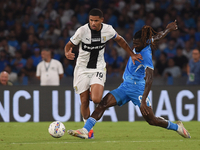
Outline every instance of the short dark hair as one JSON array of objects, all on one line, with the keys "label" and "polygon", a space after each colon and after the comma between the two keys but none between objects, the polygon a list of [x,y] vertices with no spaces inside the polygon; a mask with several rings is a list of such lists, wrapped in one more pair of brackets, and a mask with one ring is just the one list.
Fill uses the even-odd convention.
[{"label": "short dark hair", "polygon": [[93,16],[99,16],[101,19],[103,17],[103,13],[100,9],[96,8],[92,9],[89,13],[89,17],[90,15]]}]

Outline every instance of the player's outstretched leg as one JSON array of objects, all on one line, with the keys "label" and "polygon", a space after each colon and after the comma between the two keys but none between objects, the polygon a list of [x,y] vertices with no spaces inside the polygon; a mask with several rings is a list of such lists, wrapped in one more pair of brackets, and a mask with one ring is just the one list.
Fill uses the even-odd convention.
[{"label": "player's outstretched leg", "polygon": [[114,96],[111,94],[109,92],[97,106],[95,110],[92,114],[91,117],[88,118],[83,128],[82,129],[74,130],[69,130],[67,131],[69,135],[70,135],[84,139],[89,139],[89,137],[88,137],[90,133],[89,133],[93,127],[96,123],[96,121],[100,119],[104,112],[108,107],[115,106],[117,103]]},{"label": "player's outstretched leg", "polygon": [[176,123],[172,123],[171,121],[167,120],[162,117],[155,117],[155,116],[151,107],[148,107],[149,114],[147,115],[143,115],[144,119],[151,125],[155,126],[159,126],[169,130],[173,130],[178,132],[178,134],[179,134],[185,138],[191,138],[190,134],[189,133],[184,127],[181,121],[179,121]]},{"label": "player's outstretched leg", "polygon": [[177,121],[177,123],[175,123],[179,126],[178,127],[177,133],[181,135],[182,137],[187,138],[191,138],[191,137],[189,133],[185,128],[182,122],[181,121]]},{"label": "player's outstretched leg", "polygon": [[69,135],[70,135],[84,139],[88,139],[88,133],[85,133],[84,129],[80,129],[76,130],[69,130],[67,131]]}]

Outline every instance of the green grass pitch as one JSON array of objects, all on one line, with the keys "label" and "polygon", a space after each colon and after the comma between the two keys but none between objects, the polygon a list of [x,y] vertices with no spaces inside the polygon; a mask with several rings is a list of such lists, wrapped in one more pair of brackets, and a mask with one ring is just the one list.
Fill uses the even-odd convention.
[{"label": "green grass pitch", "polygon": [[[48,131],[48,127],[51,122],[43,122],[35,123],[31,122],[23,123],[12,122],[8,123],[0,122],[0,150],[52,150],[56,149],[61,150],[99,150],[164,150],[196,150],[200,149],[200,122],[195,121],[187,122],[183,122],[185,127],[189,131],[192,138],[190,139],[186,139],[182,137],[177,133],[173,131],[164,129],[159,127],[154,127],[149,125],[143,121],[137,121],[135,122],[100,122],[95,125],[94,130],[95,139],[81,139],[68,135],[66,131],[64,136],[60,138],[54,138],[49,135]],[[64,122],[67,131],[69,129],[77,129],[83,127],[83,122],[75,123],[77,122]]]}]

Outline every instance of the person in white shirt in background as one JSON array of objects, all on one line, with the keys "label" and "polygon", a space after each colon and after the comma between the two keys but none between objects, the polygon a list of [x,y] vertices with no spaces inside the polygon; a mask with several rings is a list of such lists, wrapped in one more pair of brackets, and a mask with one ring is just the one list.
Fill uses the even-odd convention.
[{"label": "person in white shirt in background", "polygon": [[43,49],[41,53],[41,58],[42,56],[43,61],[40,62],[37,66],[36,72],[36,76],[40,81],[40,85],[43,86],[59,86],[60,84],[60,80],[63,76],[63,72],[64,73],[62,65],[58,60],[52,59],[51,55],[51,51],[47,49]]}]

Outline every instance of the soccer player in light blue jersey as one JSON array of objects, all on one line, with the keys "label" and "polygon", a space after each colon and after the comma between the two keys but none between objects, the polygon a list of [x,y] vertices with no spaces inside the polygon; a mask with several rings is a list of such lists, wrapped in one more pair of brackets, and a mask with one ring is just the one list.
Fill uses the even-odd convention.
[{"label": "soccer player in light blue jersey", "polygon": [[74,130],[68,130],[68,134],[81,138],[86,139],[88,138],[88,133],[93,126],[95,125],[96,121],[100,119],[106,109],[113,106],[117,105],[121,106],[125,104],[131,100],[133,104],[138,106],[145,120],[151,125],[162,127],[167,129],[176,131],[185,138],[190,138],[190,134],[184,127],[181,121],[176,122],[178,123],[173,123],[161,117],[157,117],[154,115],[148,95],[153,81],[153,73],[154,67],[152,61],[152,49],[156,48],[156,42],[163,38],[170,32],[178,29],[177,25],[176,20],[173,22],[168,24],[165,30],[157,33],[149,26],[143,26],[142,29],[135,33],[133,41],[134,47],[133,52],[137,54],[141,54],[143,59],[141,62],[136,61],[134,65],[131,59],[129,59],[124,72],[123,77],[124,81],[118,88],[108,93],[98,105],[95,110],[92,114],[88,119],[86,123],[82,129]]}]

